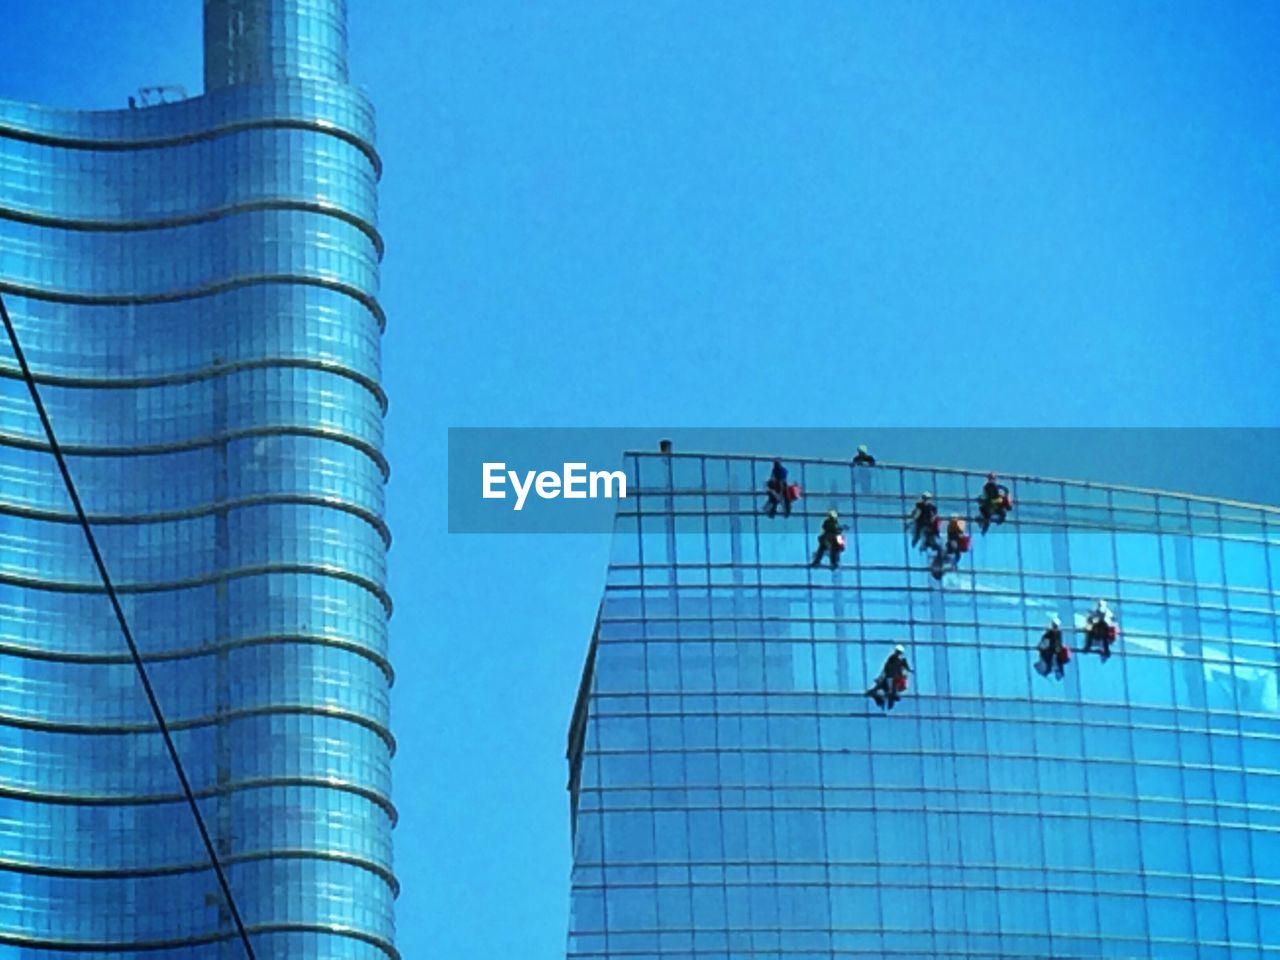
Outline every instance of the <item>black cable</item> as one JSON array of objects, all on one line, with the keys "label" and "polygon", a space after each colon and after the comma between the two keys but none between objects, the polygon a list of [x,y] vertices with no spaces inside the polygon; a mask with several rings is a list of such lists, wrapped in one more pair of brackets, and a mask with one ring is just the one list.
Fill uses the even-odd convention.
[{"label": "black cable", "polygon": [[226,876],[159,704],[143,661],[134,639],[60,447],[2,297],[0,295],[0,316],[67,490],[146,695],[222,891],[224,898],[248,957],[257,960]]}]

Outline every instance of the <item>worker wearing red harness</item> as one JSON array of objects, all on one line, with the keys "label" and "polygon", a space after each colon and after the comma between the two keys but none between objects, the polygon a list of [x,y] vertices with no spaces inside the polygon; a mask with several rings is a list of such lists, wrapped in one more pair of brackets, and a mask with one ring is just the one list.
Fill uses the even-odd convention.
[{"label": "worker wearing red harness", "polygon": [[1099,599],[1096,608],[1087,616],[1084,630],[1086,635],[1084,653],[1092,652],[1095,643],[1101,646],[1101,659],[1105,661],[1109,658],[1111,645],[1118,637],[1118,629],[1114,617],[1105,600]]},{"label": "worker wearing red harness", "polygon": [[891,710],[908,686],[908,676],[912,671],[905,654],[905,647],[899,643],[885,662],[881,672],[872,687],[867,690],[867,695],[874,699],[878,706]]},{"label": "worker wearing red harness", "polygon": [[968,551],[970,544],[970,538],[966,530],[966,521],[957,514],[952,514],[947,527],[947,537],[946,552],[954,561],[958,561],[961,555]]},{"label": "worker wearing red harness", "polygon": [[1008,488],[998,482],[997,475],[993,472],[988,474],[986,483],[978,500],[981,532],[985,534],[991,522],[1002,524],[1005,520],[1008,512],[1012,509],[1013,503]]},{"label": "worker wearing red harness", "polygon": [[1064,669],[1070,658],[1070,651],[1064,642],[1060,618],[1055,615],[1050,618],[1048,627],[1044,632],[1038,646],[1039,660],[1035,665],[1036,671],[1047,678],[1051,671],[1055,678],[1061,680],[1064,675]]},{"label": "worker wearing red harness", "polygon": [[832,569],[838,568],[840,556],[845,548],[845,539],[843,535],[843,528],[840,524],[837,511],[833,509],[828,512],[823,524],[818,540],[818,547],[810,566],[818,566],[824,555],[828,555],[830,565]]},{"label": "worker wearing red harness", "polygon": [[787,484],[788,472],[780,460],[774,459],[771,475],[766,483],[766,489],[767,499],[764,510],[767,517],[771,518],[775,517],[779,506],[782,506],[785,518],[791,515],[793,502],[799,498],[799,488],[794,484]]},{"label": "worker wearing red harness", "polygon": [[938,546],[938,510],[931,498],[931,492],[925,491],[917,502],[909,520],[913,530],[912,545],[917,546],[924,551],[936,550]]}]

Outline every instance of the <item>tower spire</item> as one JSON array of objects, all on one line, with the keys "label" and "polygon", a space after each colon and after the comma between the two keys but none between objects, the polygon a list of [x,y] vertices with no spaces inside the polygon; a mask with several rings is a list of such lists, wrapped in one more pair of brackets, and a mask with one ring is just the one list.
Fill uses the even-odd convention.
[{"label": "tower spire", "polygon": [[206,92],[235,84],[272,82],[289,78],[316,78],[347,82],[346,0],[204,0],[204,75]]}]

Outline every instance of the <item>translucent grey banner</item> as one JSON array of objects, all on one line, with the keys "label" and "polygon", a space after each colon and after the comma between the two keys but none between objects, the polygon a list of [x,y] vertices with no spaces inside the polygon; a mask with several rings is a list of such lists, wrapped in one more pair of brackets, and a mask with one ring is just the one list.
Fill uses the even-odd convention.
[{"label": "translucent grey banner", "polygon": [[[876,501],[878,520],[862,532],[900,530],[920,493],[934,493],[941,513],[972,519],[989,471],[1011,492],[1011,520],[1017,518],[1020,487],[1043,509],[1057,486],[1098,487],[1098,509],[1108,509],[1108,498],[1188,497],[1189,513],[1280,505],[1280,430],[1268,428],[1074,428],[1036,429],[853,428],[741,429],[719,428],[454,428],[449,431],[449,529],[452,534],[610,533],[616,514],[667,512],[702,516],[719,513],[770,514],[769,482],[776,457],[788,473],[775,514],[786,519],[786,487],[800,487],[790,505],[792,517],[821,519],[828,510],[848,509],[856,496]],[[761,532],[789,533],[788,525],[765,523]],[[860,445],[868,451],[855,465]]]}]

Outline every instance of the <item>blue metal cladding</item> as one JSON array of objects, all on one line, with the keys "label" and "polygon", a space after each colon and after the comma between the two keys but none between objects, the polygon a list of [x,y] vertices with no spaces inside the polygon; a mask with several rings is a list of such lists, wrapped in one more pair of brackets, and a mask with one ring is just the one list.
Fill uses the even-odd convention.
[{"label": "blue metal cladding", "polygon": [[[339,0],[208,0],[206,49],[214,57],[209,95],[144,109],[84,114],[0,101],[0,285],[143,653],[259,957],[394,958],[389,696],[384,490],[378,267],[383,245],[376,226],[377,158],[371,106],[346,80],[344,8]],[[69,956],[234,957],[242,952],[10,350],[0,348],[0,954],[30,959]]]},{"label": "blue metal cladding", "polygon": [[[628,489],[640,491],[618,515],[608,582],[569,735],[574,856],[570,958],[793,960],[840,957],[1249,959],[1280,958],[1280,646],[1277,641],[1280,510],[1163,493],[1026,477],[1008,478],[1017,505],[939,586],[909,544],[902,522],[920,491],[933,490],[943,513],[971,513],[984,477],[960,471],[811,461],[789,464],[807,493],[792,518],[766,519],[760,511],[771,461],[744,457],[630,455]],[[1061,682],[1033,673],[1036,642],[1053,612],[1071,630],[1100,597],[1117,611],[1121,640],[1107,663],[1077,653]],[[902,642],[916,671],[906,698],[886,716],[863,695],[893,645]],[[850,543],[839,571],[808,567],[822,516],[838,508]]]}]

